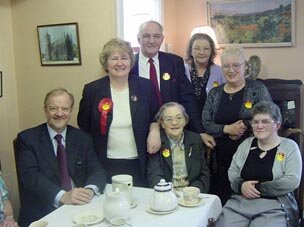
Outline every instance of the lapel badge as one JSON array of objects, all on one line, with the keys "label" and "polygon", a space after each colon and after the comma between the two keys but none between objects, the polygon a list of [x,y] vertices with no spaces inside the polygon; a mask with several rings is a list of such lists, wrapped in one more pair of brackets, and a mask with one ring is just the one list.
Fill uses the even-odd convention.
[{"label": "lapel badge", "polygon": [[253,104],[250,100],[247,100],[244,105],[247,109],[251,109]]},{"label": "lapel badge", "polygon": [[165,80],[169,80],[170,78],[170,77],[169,73],[164,73],[162,77],[164,81]]},{"label": "lapel badge", "polygon": [[170,156],[170,152],[169,149],[165,149],[162,151],[162,155],[166,158]]},{"label": "lapel badge", "polygon": [[277,152],[276,159],[279,161],[283,161],[285,158],[285,154],[281,152],[279,152],[278,154]]},{"label": "lapel badge", "polygon": [[213,87],[218,87],[219,86],[219,82],[218,81],[214,81],[213,83]]},{"label": "lapel badge", "polygon": [[137,102],[138,101],[138,97],[136,95],[132,95],[131,98],[131,99],[133,102]]}]

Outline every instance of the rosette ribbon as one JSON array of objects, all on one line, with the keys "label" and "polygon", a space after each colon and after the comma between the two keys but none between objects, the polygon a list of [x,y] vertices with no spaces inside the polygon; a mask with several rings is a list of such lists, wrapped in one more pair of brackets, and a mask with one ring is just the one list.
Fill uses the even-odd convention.
[{"label": "rosette ribbon", "polygon": [[106,134],[106,126],[108,113],[112,110],[113,106],[113,103],[111,99],[109,98],[105,98],[101,100],[98,105],[98,109],[101,115],[100,118],[100,124],[101,134],[104,135]]}]

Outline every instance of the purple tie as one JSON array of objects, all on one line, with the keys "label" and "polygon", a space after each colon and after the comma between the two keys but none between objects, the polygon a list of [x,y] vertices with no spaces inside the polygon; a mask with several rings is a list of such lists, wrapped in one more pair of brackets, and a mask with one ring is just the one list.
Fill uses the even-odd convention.
[{"label": "purple tie", "polygon": [[163,105],[162,104],[162,101],[160,93],[160,91],[158,83],[156,70],[153,61],[154,63],[153,59],[150,58],[148,61],[150,64],[150,80],[151,80],[156,92],[159,106]]},{"label": "purple tie", "polygon": [[72,188],[71,184],[71,180],[70,176],[68,172],[68,168],[66,155],[65,148],[61,141],[62,141],[62,137],[63,138],[61,134],[58,134],[54,137],[57,142],[57,158],[60,165],[61,179],[61,185],[64,191],[70,191]]}]

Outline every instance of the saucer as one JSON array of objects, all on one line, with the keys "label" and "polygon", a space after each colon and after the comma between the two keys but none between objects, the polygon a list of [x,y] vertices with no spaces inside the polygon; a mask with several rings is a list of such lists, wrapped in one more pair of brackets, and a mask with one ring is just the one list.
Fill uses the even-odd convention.
[{"label": "saucer", "polygon": [[157,215],[162,215],[169,214],[175,212],[178,208],[178,206],[173,209],[168,211],[159,211],[153,210],[152,208],[148,208],[145,210],[149,213]]},{"label": "saucer", "polygon": [[178,201],[178,204],[185,207],[193,207],[200,206],[203,202],[203,198],[199,198],[199,199],[196,203],[192,204],[190,204],[184,203],[186,202],[182,199]]},{"label": "saucer", "polygon": [[73,218],[73,222],[77,224],[81,224],[92,225],[100,222],[103,221],[104,218],[102,214],[92,211],[86,211],[81,213],[80,213],[74,216]]}]

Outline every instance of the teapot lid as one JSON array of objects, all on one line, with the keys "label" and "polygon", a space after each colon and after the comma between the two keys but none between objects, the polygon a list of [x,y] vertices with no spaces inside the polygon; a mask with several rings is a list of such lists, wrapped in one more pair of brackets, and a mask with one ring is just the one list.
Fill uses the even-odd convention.
[{"label": "teapot lid", "polygon": [[162,192],[164,192],[171,191],[172,187],[172,184],[170,182],[166,182],[165,179],[161,179],[159,183],[155,186],[154,187],[155,191]]}]

